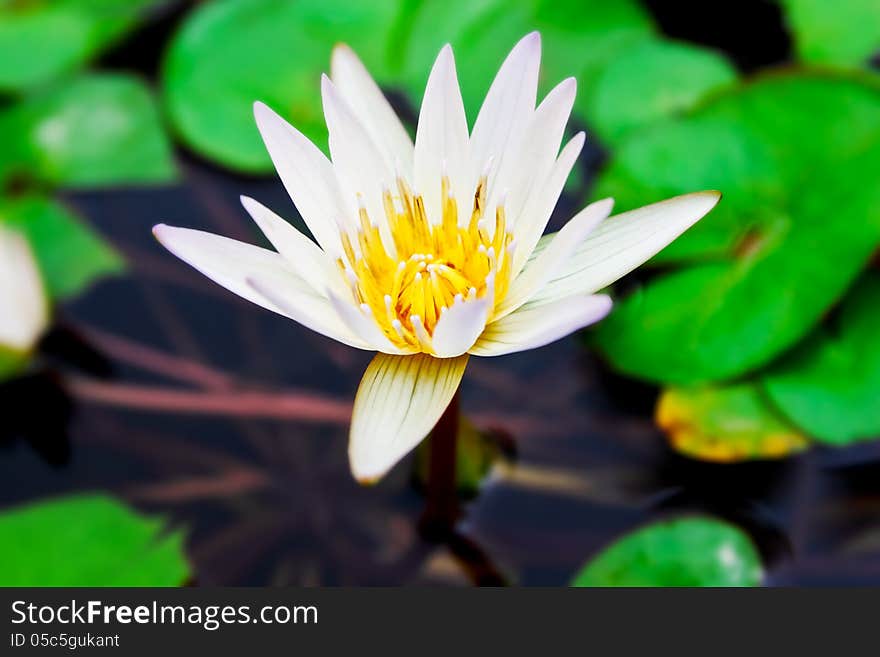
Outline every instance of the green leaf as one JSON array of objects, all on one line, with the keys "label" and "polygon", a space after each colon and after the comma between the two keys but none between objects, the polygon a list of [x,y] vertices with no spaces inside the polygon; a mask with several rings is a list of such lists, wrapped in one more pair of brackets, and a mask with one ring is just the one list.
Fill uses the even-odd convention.
[{"label": "green leaf", "polygon": [[200,154],[232,168],[250,172],[269,172],[273,168],[255,126],[252,107],[255,100],[264,101],[320,146],[327,144],[321,101],[320,75],[329,69],[332,47],[341,41],[350,44],[374,74],[382,78],[387,56],[388,38],[399,9],[398,0],[299,0],[290,3],[273,0],[223,0],[204,4],[192,12],[172,42],[162,70],[164,101],[175,128],[187,145]]},{"label": "green leaf", "polygon": [[657,424],[665,432],[670,443],[676,450],[690,457],[713,462],[736,462],[745,460],[780,458],[806,449],[809,443],[807,438],[778,414],[763,396],[759,387],[753,383],[742,383],[724,387],[678,388],[665,389],[658,400],[656,415]]},{"label": "green leaf", "polygon": [[[477,494],[484,481],[491,471],[493,465],[503,459],[504,455],[498,440],[488,432],[480,432],[464,415],[460,414],[456,450],[456,484],[458,493],[464,497],[472,497]],[[430,436],[429,439],[422,441],[417,448],[414,469],[416,480],[424,486],[428,480],[430,461]]]},{"label": "green leaf", "polygon": [[626,48],[646,38],[652,31],[651,21],[638,3],[629,0],[612,2],[597,0],[529,0],[513,3],[502,0],[425,0],[411,16],[408,31],[403,33],[401,77],[416,106],[420,103],[431,66],[441,47],[448,42],[454,47],[463,97],[469,118],[473,121],[492,80],[506,55],[518,40],[530,31],[539,30],[542,36],[542,88],[547,89],[569,76],[577,76],[583,90],[594,75]]},{"label": "green leaf", "polygon": [[759,554],[747,535],[733,525],[708,517],[695,516],[656,522],[633,532],[620,539],[591,559],[575,576],[572,585],[581,587],[604,586],[627,587],[682,586],[731,587],[759,586],[763,576]]},{"label": "green leaf", "polygon": [[0,152],[0,184],[23,176],[53,185],[78,188],[119,184],[168,182],[176,176],[169,142],[163,132],[157,108],[147,87],[138,78],[121,74],[95,74],[62,83],[26,99],[0,114],[0,139],[5,147]]},{"label": "green leaf", "polygon": [[871,56],[880,52],[880,17],[876,0],[839,0],[832,2],[825,0],[780,0],[786,11],[790,29],[793,34],[798,53],[805,61],[849,65],[866,63]]},{"label": "green leaf", "polygon": [[812,435],[818,441],[840,446],[861,440],[880,437],[880,340],[880,275],[872,272],[863,279],[846,299],[834,327],[822,327],[788,357],[772,368],[763,378],[763,384],[770,397],[790,419]]},{"label": "green leaf", "polygon": [[632,47],[625,49],[599,73],[591,85],[581,85],[577,105],[605,141],[613,143],[633,129],[691,108],[708,95],[735,82],[737,78],[736,72],[723,56],[712,51],[692,45],[659,39],[648,39]]},{"label": "green leaf", "polygon": [[880,168],[880,91],[871,78],[815,72],[770,75],[721,96],[687,116],[640,130],[624,141],[596,186],[596,197],[615,196],[621,210],[694,190],[721,189],[725,195],[718,208],[657,258],[660,262],[685,264],[685,268],[663,275],[620,303],[597,332],[597,343],[615,367],[629,374],[658,381],[687,384],[727,379],[743,374],[769,361],[807,334],[855,279],[880,240],[880,191],[874,176]]},{"label": "green leaf", "polygon": [[0,91],[15,91],[47,82],[82,65],[101,51],[114,43],[135,26],[150,7],[160,4],[166,0],[0,0]]},{"label": "green leaf", "polygon": [[22,371],[27,365],[30,359],[31,354],[18,351],[11,348],[5,345],[0,345],[0,382],[12,377]]},{"label": "green leaf", "polygon": [[190,570],[183,552],[183,536],[181,532],[165,533],[162,519],[139,514],[110,497],[96,494],[86,495],[82,494],[63,497],[4,510],[0,515],[0,586],[180,586],[186,579]]},{"label": "green leaf", "polygon": [[64,207],[51,200],[35,196],[14,199],[0,199],[0,220],[20,230],[29,240],[43,275],[49,296],[57,301],[77,295],[99,277],[121,272],[123,268],[123,262],[120,256],[76,216]]}]

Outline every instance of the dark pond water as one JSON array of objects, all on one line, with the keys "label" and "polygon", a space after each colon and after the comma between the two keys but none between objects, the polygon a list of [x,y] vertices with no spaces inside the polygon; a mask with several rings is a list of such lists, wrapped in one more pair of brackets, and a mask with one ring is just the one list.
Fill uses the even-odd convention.
[{"label": "dark pond water", "polygon": [[[650,419],[655,391],[611,374],[573,337],[537,351],[495,359],[472,359],[462,389],[463,410],[478,427],[502,432],[516,444],[516,466],[496,468],[477,497],[467,503],[456,537],[440,544],[424,540],[417,529],[424,499],[412,482],[409,458],[375,488],[360,488],[350,478],[346,456],[347,423],[351,400],[369,355],[337,344],[226,293],[162,250],[149,233],[157,221],[206,229],[254,242],[262,241],[238,204],[238,194],[251,194],[288,218],[296,213],[276,180],[245,180],[184,157],[184,182],[175,188],[78,193],[65,199],[126,255],[132,266],[127,275],[103,282],[58,313],[57,328],[44,345],[46,370],[5,391],[6,426],[13,427],[0,452],[0,504],[5,505],[73,490],[108,490],[187,529],[187,547],[199,584],[285,585],[312,584],[506,583],[563,585],[589,555],[639,524],[679,512],[706,511],[731,520],[749,532],[764,556],[771,584],[880,584],[880,445],[830,452],[817,450],[785,462],[722,466],[689,461],[671,452]],[[152,71],[158,41],[176,18],[140,34],[128,49],[109,55],[106,63]],[[730,32],[699,32],[674,3],[650,2],[668,33],[727,46]],[[773,22],[768,35],[731,54],[746,69],[784,58],[788,47]],[[750,12],[768,12],[770,3],[746,3]],[[557,222],[572,208],[561,206]]]},{"label": "dark pond water", "polygon": [[467,504],[457,539],[438,545],[421,539],[417,527],[424,501],[411,479],[409,460],[378,486],[362,489],[351,480],[345,455],[349,406],[368,355],[339,345],[227,294],[162,250],[149,233],[155,220],[200,227],[256,242],[262,241],[236,201],[239,193],[251,194],[291,216],[283,190],[273,181],[242,181],[189,161],[181,187],[78,194],[67,197],[132,263],[128,275],[105,281],[59,313],[57,331],[45,342],[46,363],[62,375],[32,377],[13,410],[19,437],[8,441],[0,459],[0,501],[5,504],[72,490],[107,489],[188,529],[188,549],[201,584],[365,584],[497,582],[564,584],[587,556],[638,524],[677,512],[706,511],[732,520],[750,532],[770,566],[770,583],[880,583],[880,447],[810,453],[787,462],[721,466],[690,461],[672,454],[650,419],[654,390],[612,375],[574,337],[523,355],[471,361],[462,389],[463,410],[478,427],[500,429],[516,442],[516,467],[497,467],[479,495]]}]

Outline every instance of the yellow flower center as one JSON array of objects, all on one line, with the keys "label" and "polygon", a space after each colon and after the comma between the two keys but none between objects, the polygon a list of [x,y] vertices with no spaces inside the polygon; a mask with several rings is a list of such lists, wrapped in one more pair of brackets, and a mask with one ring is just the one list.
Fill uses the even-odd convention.
[{"label": "yellow flower center", "polygon": [[342,233],[345,257],[338,261],[362,310],[371,315],[387,338],[396,346],[407,351],[431,352],[431,338],[440,318],[454,303],[493,295],[489,315],[506,293],[510,276],[513,239],[506,226],[503,204],[498,203],[493,221],[484,216],[486,201],[486,181],[483,177],[477,186],[469,219],[460,217],[455,199],[451,197],[449,181],[445,176],[441,184],[441,215],[439,223],[428,220],[422,196],[413,194],[403,179],[397,180],[397,196],[387,189],[382,197],[389,230],[384,241],[379,227],[372,223],[364,207],[360,208],[360,228],[353,234]]}]

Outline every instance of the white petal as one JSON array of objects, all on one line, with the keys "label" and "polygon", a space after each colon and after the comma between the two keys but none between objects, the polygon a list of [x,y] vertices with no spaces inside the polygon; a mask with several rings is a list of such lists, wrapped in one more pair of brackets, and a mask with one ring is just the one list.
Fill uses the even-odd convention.
[{"label": "white petal", "polygon": [[402,354],[402,350],[396,347],[384,334],[377,323],[373,318],[369,306],[359,307],[328,290],[330,301],[338,316],[352,332],[370,345],[373,349],[390,354]]},{"label": "white petal", "polygon": [[[705,191],[676,197],[617,215],[601,223],[584,241],[565,265],[534,297],[533,303],[545,303],[574,294],[590,294],[609,285],[651,258],[709,212],[718,202],[721,196],[718,191]],[[534,254],[536,259],[549,242],[552,236],[546,236]]]},{"label": "white petal", "polygon": [[500,186],[509,188],[504,209],[515,235],[521,232],[529,233],[530,222],[540,221],[541,217],[521,215],[528,198],[533,194],[542,195],[559,152],[566,125],[570,115],[576,95],[577,85],[574,78],[568,78],[555,87],[541,103],[534,113],[517,157],[511,158],[509,170],[499,173],[499,179],[503,181]]},{"label": "white petal", "polygon": [[262,307],[295,320],[309,328],[351,346],[365,348],[366,344],[353,335],[338,318],[326,298],[317,296],[312,289],[297,273],[286,259],[276,252],[206,232],[161,224],[154,227],[154,235],[167,249],[205,275],[232,292]]},{"label": "white petal", "polygon": [[413,160],[413,143],[408,133],[381,90],[355,53],[345,44],[334,47],[331,59],[331,78],[343,97],[369,132],[372,140],[381,148],[387,149],[387,154],[392,164],[396,162],[405,176],[410,179],[412,174]]},{"label": "white petal", "polygon": [[331,163],[317,147],[297,130],[264,104],[257,102],[254,106],[255,119],[264,142],[281,180],[309,229],[324,250],[335,255],[340,252],[339,226],[347,211],[342,202],[341,192]]},{"label": "white petal", "polygon": [[340,291],[345,289],[338,267],[315,243],[278,215],[252,198],[241,196],[241,202],[266,237],[291,266],[320,296],[328,286]]},{"label": "white petal", "polygon": [[376,481],[413,448],[433,429],[457,390],[468,360],[468,355],[447,359],[440,359],[424,354],[405,356],[392,356],[378,353],[366,370],[355,398],[349,444],[349,455],[351,470],[356,479],[364,483]]},{"label": "white petal", "polygon": [[485,328],[488,311],[495,297],[488,294],[480,298],[469,300],[462,298],[457,299],[453,304],[443,312],[436,325],[432,339],[433,352],[437,357],[446,358],[458,356],[468,351],[473,345]]},{"label": "white petal", "polygon": [[258,275],[266,279],[276,280],[295,289],[308,290],[307,286],[283,257],[276,252],[207,232],[159,224],[153,227],[153,233],[160,243],[176,256],[225,288],[252,302],[279,313],[277,308],[255,293],[247,283],[248,276]]},{"label": "white petal", "polygon": [[450,179],[453,194],[457,201],[460,221],[469,219],[473,193],[467,122],[459,86],[451,46],[445,45],[437,57],[428,80],[420,112],[415,146],[414,183],[416,190],[423,195],[429,218],[436,224],[442,220],[441,194],[441,179],[445,173]]},{"label": "white petal", "polygon": [[525,303],[537,293],[556,273],[562,269],[585,238],[599,223],[608,217],[613,206],[613,199],[609,198],[590,204],[569,221],[555,236],[553,240],[541,254],[529,262],[522,272],[512,283],[492,321],[499,320]]},{"label": "white petal", "polygon": [[471,136],[471,146],[476,175],[480,175],[491,157],[492,165],[489,172],[489,188],[493,188],[497,171],[504,165],[506,159],[513,156],[534,111],[541,54],[540,34],[532,32],[519,41],[505,60],[491,85],[477,118]]},{"label": "white petal", "polygon": [[538,242],[550,218],[570,173],[583,147],[585,134],[581,132],[571,139],[562,150],[542,188],[537,190],[530,195],[517,222],[516,243],[511,272],[511,276],[515,278],[522,269]]},{"label": "white petal", "polygon": [[279,285],[279,282],[257,276],[247,277],[247,284],[255,293],[266,300],[281,314],[314,331],[352,347],[372,351],[375,347],[360,336],[355,334],[339,317],[328,298],[324,296],[317,296],[308,291],[297,290],[289,286]]},{"label": "white petal", "polygon": [[357,208],[362,204],[367,211],[370,221],[379,227],[387,250],[393,251],[393,242],[388,231],[382,195],[384,188],[394,189],[395,179],[392,165],[375,144],[364,126],[357,118],[334,85],[327,76],[322,76],[322,95],[324,112],[329,132],[329,144],[333,165],[343,191],[345,201],[352,209],[351,220],[356,222],[350,228],[358,227]]},{"label": "white petal", "polygon": [[479,356],[496,356],[518,352],[543,346],[559,339],[579,329],[598,321],[607,315],[612,305],[610,297],[603,295],[583,296],[563,298],[549,305],[536,306],[531,303],[524,305],[506,317],[489,325],[469,353]]},{"label": "white petal", "polygon": [[19,351],[29,351],[44,332],[49,320],[49,308],[41,276],[28,241],[17,232],[0,226],[0,345]]}]

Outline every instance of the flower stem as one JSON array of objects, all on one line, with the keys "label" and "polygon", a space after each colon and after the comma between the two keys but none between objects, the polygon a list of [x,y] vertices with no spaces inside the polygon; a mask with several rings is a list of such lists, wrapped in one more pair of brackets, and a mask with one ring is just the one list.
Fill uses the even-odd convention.
[{"label": "flower stem", "polygon": [[430,540],[441,541],[445,540],[453,534],[455,525],[460,515],[460,507],[457,493],[456,464],[460,407],[459,402],[459,394],[457,391],[430,435],[428,473],[426,491],[426,504],[419,524],[422,534]]}]

